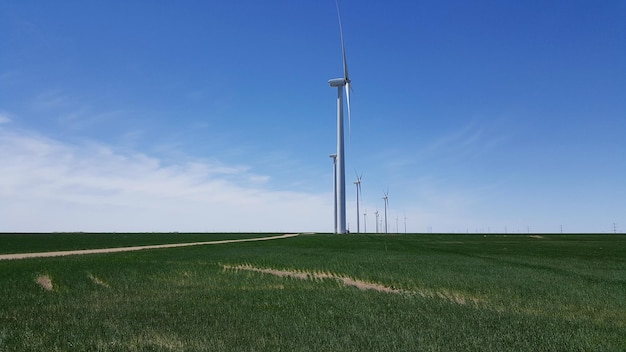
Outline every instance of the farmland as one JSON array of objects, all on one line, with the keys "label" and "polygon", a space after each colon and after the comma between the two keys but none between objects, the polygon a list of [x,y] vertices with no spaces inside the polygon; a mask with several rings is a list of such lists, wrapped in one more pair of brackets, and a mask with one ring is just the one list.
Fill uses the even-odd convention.
[{"label": "farmland", "polygon": [[[607,351],[626,350],[626,239],[625,235],[545,235],[532,237],[520,235],[356,235],[342,236],[317,234],[270,241],[238,243],[80,256],[0,261],[0,351],[70,350],[75,351],[365,351],[395,350],[400,351],[538,351]],[[13,235],[0,235],[0,254],[232,239],[266,235],[222,234],[61,234]]]}]

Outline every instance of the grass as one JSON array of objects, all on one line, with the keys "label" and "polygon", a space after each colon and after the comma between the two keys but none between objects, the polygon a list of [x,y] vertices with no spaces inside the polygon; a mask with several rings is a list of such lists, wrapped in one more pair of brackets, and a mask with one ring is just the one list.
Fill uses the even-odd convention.
[{"label": "grass", "polygon": [[[626,235],[556,235],[533,238],[526,236],[430,235],[377,236],[304,235],[291,239],[60,258],[45,258],[0,262],[0,351],[301,351],[544,351],[626,351],[626,250]],[[325,273],[393,288],[395,293],[358,289],[335,279],[282,277],[259,271],[224,269],[229,265],[303,273]],[[171,235],[155,235],[162,244],[184,238]],[[47,290],[36,282],[41,277],[49,277],[53,289]],[[51,240],[41,248],[70,249]],[[195,235],[199,241],[218,239],[215,235]],[[82,247],[95,237],[83,234]],[[106,239],[98,239],[93,246],[106,244]]]}]

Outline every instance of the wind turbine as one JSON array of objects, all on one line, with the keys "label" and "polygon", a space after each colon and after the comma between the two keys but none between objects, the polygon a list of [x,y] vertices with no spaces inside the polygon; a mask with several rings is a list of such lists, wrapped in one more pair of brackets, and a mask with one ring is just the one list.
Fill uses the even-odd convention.
[{"label": "wind turbine", "polygon": [[389,232],[388,231],[387,218],[388,197],[388,191],[384,193],[384,197],[383,197],[385,208],[384,218],[385,222],[385,233]]},{"label": "wind turbine", "polygon": [[363,214],[364,220],[364,233],[367,233],[367,211],[365,210]]},{"label": "wind turbine", "polygon": [[341,21],[338,2],[336,2],[337,13],[339,22],[343,61],[343,68],[344,76],[341,78],[332,79],[328,81],[329,85],[338,89],[337,100],[337,151],[336,155],[337,169],[335,181],[336,191],[335,203],[336,209],[337,224],[335,232],[339,234],[346,234],[345,178],[345,167],[344,144],[343,107],[343,90],[345,87],[347,104],[348,120],[350,124],[350,82],[347,65],[342,26]]},{"label": "wind turbine", "polygon": [[404,232],[406,235],[407,231],[407,221],[406,212],[404,215]]},{"label": "wind turbine", "polygon": [[396,217],[396,233],[399,233],[399,228],[398,224],[399,222],[399,218],[397,215]]},{"label": "wind turbine", "polygon": [[356,207],[357,227],[357,233],[361,232],[360,231],[359,220],[360,215],[359,208],[359,199],[361,188],[361,182],[362,174],[359,176],[357,173],[357,178],[355,182],[354,183],[356,186]]},{"label": "wind turbine", "polygon": [[379,211],[377,210],[375,211],[376,223],[376,233],[380,232],[379,231]]}]

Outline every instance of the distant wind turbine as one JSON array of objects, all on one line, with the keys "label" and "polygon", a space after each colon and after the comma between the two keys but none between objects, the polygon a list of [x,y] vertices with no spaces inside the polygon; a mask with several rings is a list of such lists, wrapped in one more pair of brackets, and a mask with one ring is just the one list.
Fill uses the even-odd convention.
[{"label": "distant wind turbine", "polygon": [[376,233],[379,233],[379,211],[377,210],[375,211],[376,223]]},{"label": "distant wind turbine", "polygon": [[355,182],[354,183],[356,186],[356,207],[357,227],[357,233],[361,232],[360,231],[359,218],[360,218],[359,205],[359,200],[361,189],[361,184],[362,174],[359,176],[357,173],[357,178]]},{"label": "distant wind turbine", "polygon": [[396,233],[399,233],[399,224],[398,226],[399,222],[399,218],[400,217],[396,216]]},{"label": "distant wind turbine", "polygon": [[406,212],[404,215],[404,232],[406,235],[407,231],[407,221]]},{"label": "distant wind turbine", "polygon": [[364,233],[367,233],[367,211],[365,210],[363,214],[364,220]]},{"label": "distant wind turbine", "polygon": [[343,35],[342,25],[340,15],[338,2],[336,2],[337,13],[339,22],[343,61],[343,68],[344,76],[341,78],[332,79],[328,81],[331,87],[338,87],[337,102],[337,152],[336,154],[337,170],[335,182],[337,188],[335,200],[337,223],[335,232],[339,234],[346,234],[346,228],[345,171],[344,140],[343,113],[343,90],[345,87],[347,104],[348,120],[350,124],[350,81],[348,73],[347,63]]},{"label": "distant wind turbine", "polygon": [[388,233],[387,216],[388,198],[388,191],[384,193],[384,197],[383,197],[385,209],[384,215],[385,227],[385,233]]}]

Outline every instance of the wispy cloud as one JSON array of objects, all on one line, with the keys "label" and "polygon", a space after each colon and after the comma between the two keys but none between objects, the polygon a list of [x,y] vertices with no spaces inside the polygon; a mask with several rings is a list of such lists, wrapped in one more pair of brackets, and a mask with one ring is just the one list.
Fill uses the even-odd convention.
[{"label": "wispy cloud", "polygon": [[69,111],[60,116],[60,121],[63,125],[73,129],[79,130],[89,128],[108,121],[114,121],[118,120],[126,114],[126,111],[122,110],[117,110],[102,112],[94,112],[89,106],[81,106],[72,111]]},{"label": "wispy cloud", "polygon": [[72,98],[67,94],[58,89],[50,89],[39,94],[33,98],[32,104],[34,108],[41,110],[48,111],[52,109],[56,109],[67,108],[72,106],[76,104]]},{"label": "wispy cloud", "polygon": [[12,122],[12,120],[9,114],[2,111],[0,111],[0,124],[6,124]]},{"label": "wispy cloud", "polygon": [[125,115],[126,111],[119,109],[103,110],[76,96],[68,93],[60,89],[52,89],[43,92],[37,95],[33,98],[31,103],[32,107],[39,111],[56,117],[57,122],[65,128],[76,130],[82,130],[93,127],[103,122],[115,120]]},{"label": "wispy cloud", "polygon": [[256,174],[244,166],[233,166],[214,161],[187,160],[166,164],[158,158],[138,152],[118,151],[108,145],[83,143],[79,145],[65,143],[39,135],[0,129],[0,173],[3,179],[0,189],[0,215],[1,231],[267,231],[321,231],[330,229],[331,195],[268,190],[262,186],[269,176]]},{"label": "wispy cloud", "polygon": [[503,137],[494,137],[490,130],[484,127],[477,127],[471,124],[443,135],[424,147],[417,155],[426,158],[435,158],[441,160],[468,160],[490,150],[503,141]]},{"label": "wispy cloud", "polygon": [[424,170],[436,170],[443,167],[448,168],[487,156],[507,141],[510,136],[506,133],[502,133],[503,127],[499,121],[490,123],[484,123],[479,126],[474,123],[469,123],[462,127],[442,132],[428,142],[416,142],[412,141],[405,143],[398,147],[378,153],[377,157],[392,171],[390,175],[402,174],[404,170],[412,170],[411,168],[416,166]]},{"label": "wispy cloud", "polygon": [[15,70],[9,70],[1,73],[0,74],[0,82],[6,84],[15,82],[19,79],[20,75],[19,71]]}]

